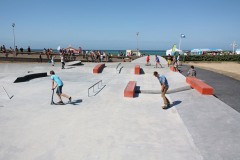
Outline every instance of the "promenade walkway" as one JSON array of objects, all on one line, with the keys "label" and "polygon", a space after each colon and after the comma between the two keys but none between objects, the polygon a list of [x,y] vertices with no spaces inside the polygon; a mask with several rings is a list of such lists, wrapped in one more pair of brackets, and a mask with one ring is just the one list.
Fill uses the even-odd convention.
[{"label": "promenade walkway", "polygon": [[[160,84],[153,74],[155,70],[166,75],[170,85],[170,90],[186,87],[185,78],[182,74],[170,71],[164,59],[160,59],[165,68],[154,68],[154,66],[145,66],[145,56],[132,62],[120,63],[122,68],[120,73],[116,71],[117,63],[105,63],[106,66],[100,74],[93,74],[92,70],[96,63],[86,63],[80,66],[67,66],[63,71],[59,62],[55,66],[45,63],[40,64],[34,63],[15,64],[11,63],[0,64],[0,80],[10,95],[15,95],[11,99],[0,89],[0,159],[17,160],[64,160],[68,159],[75,160],[83,159],[88,160],[96,159],[101,160],[171,160],[175,159],[182,160],[211,160],[238,159],[240,155],[240,114],[235,110],[215,97],[202,95],[193,89],[172,93],[167,95],[173,104],[171,108],[164,110],[160,107],[163,103],[160,93]],[[60,76],[64,83],[63,91],[73,97],[73,103],[64,105],[50,105],[52,92],[50,77],[43,77],[20,83],[12,83],[16,78],[31,73],[48,72],[53,69],[56,74]],[[136,98],[127,98],[123,96],[124,89],[129,81],[137,81],[137,85],[141,90],[150,92],[137,94]],[[88,97],[88,88],[100,80],[106,85],[98,94],[91,93]],[[145,74],[134,75],[134,65],[140,65]],[[151,63],[154,64],[153,57],[151,55]],[[53,100],[57,101],[56,95]]]}]

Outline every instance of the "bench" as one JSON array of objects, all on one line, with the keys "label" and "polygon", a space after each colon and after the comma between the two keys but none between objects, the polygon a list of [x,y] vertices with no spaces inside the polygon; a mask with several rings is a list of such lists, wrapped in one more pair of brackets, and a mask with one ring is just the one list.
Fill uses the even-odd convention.
[{"label": "bench", "polygon": [[99,64],[94,67],[93,69],[93,73],[101,73],[103,69],[105,66],[104,62],[103,64]]},{"label": "bench", "polygon": [[139,76],[140,72],[140,69],[141,71],[140,65],[136,65],[134,70],[134,74],[138,74]]},{"label": "bench", "polygon": [[174,70],[174,66],[171,65],[170,68],[171,71],[178,72],[178,70],[176,71]]},{"label": "bench", "polygon": [[214,90],[213,87],[210,86],[198,79],[194,77],[186,77],[186,82],[189,84],[191,84],[189,85],[200,93],[204,95],[213,95]]},{"label": "bench", "polygon": [[136,81],[129,81],[124,91],[124,97],[132,97],[133,98],[135,93]]}]

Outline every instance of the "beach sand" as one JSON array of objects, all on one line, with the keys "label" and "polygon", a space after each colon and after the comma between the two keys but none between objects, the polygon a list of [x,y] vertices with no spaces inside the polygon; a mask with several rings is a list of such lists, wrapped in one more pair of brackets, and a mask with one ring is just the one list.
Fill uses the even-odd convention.
[{"label": "beach sand", "polygon": [[208,70],[216,72],[233,78],[239,80],[240,80],[240,70],[239,72],[240,63],[238,62],[189,62],[185,64],[191,65],[195,65],[193,66]]}]

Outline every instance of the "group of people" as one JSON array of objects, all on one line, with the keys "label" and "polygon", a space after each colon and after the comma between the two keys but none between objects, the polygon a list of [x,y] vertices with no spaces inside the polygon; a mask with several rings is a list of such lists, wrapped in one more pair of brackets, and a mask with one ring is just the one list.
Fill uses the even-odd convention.
[{"label": "group of people", "polygon": [[168,53],[167,60],[168,67],[171,65],[173,65],[174,69],[174,71],[178,71],[178,66],[181,66],[182,64],[182,58],[180,54],[172,56],[169,54]]},{"label": "group of people", "polygon": [[108,54],[102,51],[84,51],[83,53],[83,57],[86,58],[87,61],[90,62],[88,61],[93,62],[100,62],[107,61],[109,60],[111,56]]},{"label": "group of people", "polygon": [[[156,54],[155,57],[155,68],[158,68],[158,65],[160,69],[160,67],[163,68],[160,62],[160,60],[158,56]],[[146,60],[146,66],[147,66],[151,65],[150,60],[150,55],[147,55]]]},{"label": "group of people", "polygon": [[[2,45],[1,47],[0,45],[0,51],[4,53],[11,52],[9,53],[13,53],[14,50],[11,46],[8,51],[5,46],[6,45]],[[15,46],[15,52],[18,53],[20,49],[20,52],[24,52],[24,50],[22,46],[19,50],[17,46]],[[27,52],[29,52],[30,54],[31,50],[30,45],[29,47],[28,45]]]}]

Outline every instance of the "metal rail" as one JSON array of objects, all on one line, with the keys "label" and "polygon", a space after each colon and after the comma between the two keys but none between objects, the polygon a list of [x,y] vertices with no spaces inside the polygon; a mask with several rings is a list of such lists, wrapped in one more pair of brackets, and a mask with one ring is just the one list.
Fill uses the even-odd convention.
[{"label": "metal rail", "polygon": [[93,89],[93,93],[94,91],[94,86],[98,84],[98,88],[99,90],[99,85],[101,81],[101,87],[102,85],[102,80],[101,80],[99,81],[90,87],[88,89],[88,98],[89,96],[89,91],[92,87]]},{"label": "metal rail", "polygon": [[118,68],[121,64],[122,63],[119,63],[116,68],[116,74],[117,72],[118,70],[119,72]]}]

